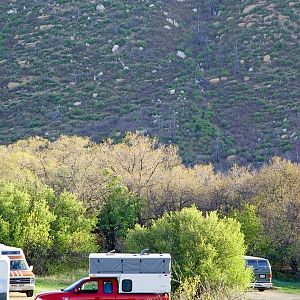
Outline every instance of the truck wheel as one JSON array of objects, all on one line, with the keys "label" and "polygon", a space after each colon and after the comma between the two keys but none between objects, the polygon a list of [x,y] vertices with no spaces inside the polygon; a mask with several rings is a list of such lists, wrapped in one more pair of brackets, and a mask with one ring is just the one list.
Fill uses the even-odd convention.
[{"label": "truck wheel", "polygon": [[29,290],[31,291],[26,291],[26,296],[28,297],[32,297],[33,295],[33,290]]},{"label": "truck wheel", "polygon": [[263,292],[265,291],[265,288],[258,288],[258,291]]}]

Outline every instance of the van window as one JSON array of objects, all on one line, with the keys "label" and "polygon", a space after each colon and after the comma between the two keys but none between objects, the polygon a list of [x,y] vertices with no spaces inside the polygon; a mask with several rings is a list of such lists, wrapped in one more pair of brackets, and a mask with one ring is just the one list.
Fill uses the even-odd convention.
[{"label": "van window", "polygon": [[257,267],[257,260],[247,260],[247,265],[254,268],[255,270]]},{"label": "van window", "polygon": [[268,261],[264,260],[258,260],[258,268],[269,268],[269,266]]},{"label": "van window", "polygon": [[132,280],[127,279],[123,279],[125,280],[122,280],[122,291],[125,292],[131,292],[132,290]]}]

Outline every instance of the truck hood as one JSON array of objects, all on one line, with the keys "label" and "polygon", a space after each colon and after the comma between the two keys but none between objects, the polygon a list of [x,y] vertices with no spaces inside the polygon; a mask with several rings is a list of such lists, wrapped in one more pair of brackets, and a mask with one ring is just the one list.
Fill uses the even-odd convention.
[{"label": "truck hood", "polygon": [[50,295],[56,294],[57,296],[62,295],[63,295],[66,293],[60,290],[52,290],[54,291],[49,291],[43,292],[36,294],[35,299],[42,298],[43,300],[43,297],[48,296],[52,296]]},{"label": "truck hood", "polygon": [[21,277],[19,276],[31,277],[35,275],[29,270],[13,270],[11,271],[10,272],[10,277]]}]

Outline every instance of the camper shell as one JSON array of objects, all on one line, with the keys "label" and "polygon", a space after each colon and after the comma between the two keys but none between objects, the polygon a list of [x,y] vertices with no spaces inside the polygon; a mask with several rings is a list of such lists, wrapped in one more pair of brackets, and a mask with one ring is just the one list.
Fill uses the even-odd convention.
[{"label": "camper shell", "polygon": [[[171,289],[171,258],[170,254],[128,254],[92,253],[89,257],[89,269],[90,277],[114,277],[118,279],[119,291],[121,293],[170,293]],[[124,282],[126,282],[132,286],[130,292],[123,288]]]},{"label": "camper shell", "polygon": [[13,247],[2,244],[0,244],[0,254],[8,257],[10,261],[10,269],[9,292],[17,292],[26,293],[27,297],[32,297],[34,292],[35,284],[35,276],[32,271],[32,266],[29,267],[27,262],[23,251],[21,248]]}]

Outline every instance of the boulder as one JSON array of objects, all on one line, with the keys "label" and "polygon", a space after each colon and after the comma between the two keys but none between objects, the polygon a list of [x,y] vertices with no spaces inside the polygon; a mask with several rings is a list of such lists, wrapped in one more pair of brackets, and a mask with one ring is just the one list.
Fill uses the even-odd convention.
[{"label": "boulder", "polygon": [[17,10],[18,9],[14,8],[7,11],[8,14],[12,14],[17,13]]},{"label": "boulder", "polygon": [[118,51],[119,47],[119,45],[114,45],[112,49],[112,52],[115,53]]},{"label": "boulder", "polygon": [[213,84],[217,84],[221,81],[220,78],[213,78],[208,81]]},{"label": "boulder", "polygon": [[272,60],[271,59],[270,55],[265,55],[263,59],[264,62],[268,63]]},{"label": "boulder", "polygon": [[176,56],[180,58],[185,59],[186,58],[186,54],[182,51],[178,50]]},{"label": "boulder", "polygon": [[166,21],[174,26],[178,28],[179,27],[179,23],[175,20],[171,18],[166,18]]},{"label": "boulder", "polygon": [[9,82],[7,86],[9,90],[12,90],[17,88],[21,86],[22,84],[19,82]]},{"label": "boulder", "polygon": [[49,30],[53,28],[54,27],[56,26],[52,24],[46,24],[48,25],[43,25],[39,26],[39,29],[42,31]]},{"label": "boulder", "polygon": [[24,67],[27,63],[27,61],[25,60],[21,60],[16,62],[22,67]]},{"label": "boulder", "polygon": [[251,5],[250,5],[244,8],[243,13],[243,14],[247,14],[252,10],[258,6],[254,4],[253,4]]},{"label": "boulder", "polygon": [[103,4],[99,4],[98,6],[97,4],[96,10],[100,12],[104,12],[105,10],[105,8]]},{"label": "boulder", "polygon": [[51,16],[49,15],[41,15],[37,17],[39,20],[44,20],[49,18]]}]

